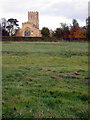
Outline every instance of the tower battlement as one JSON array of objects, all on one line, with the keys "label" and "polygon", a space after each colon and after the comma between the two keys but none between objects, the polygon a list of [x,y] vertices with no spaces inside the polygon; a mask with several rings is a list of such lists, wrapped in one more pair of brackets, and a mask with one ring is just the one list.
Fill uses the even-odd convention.
[{"label": "tower battlement", "polygon": [[38,13],[38,11],[28,11],[28,13]]},{"label": "tower battlement", "polygon": [[34,24],[38,29],[39,27],[39,16],[38,18],[39,14],[36,10],[36,12],[32,11],[29,12],[28,10],[28,22]]}]

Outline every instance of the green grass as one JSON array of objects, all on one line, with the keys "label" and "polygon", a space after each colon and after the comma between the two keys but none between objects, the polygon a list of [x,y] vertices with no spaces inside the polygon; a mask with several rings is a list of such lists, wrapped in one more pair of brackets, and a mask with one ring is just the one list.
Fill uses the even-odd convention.
[{"label": "green grass", "polygon": [[84,42],[50,42],[3,42],[3,47],[2,45],[3,51],[2,53],[3,57],[2,56],[3,64],[3,76],[2,80],[3,86],[3,118],[58,118],[88,118],[88,80],[89,79],[88,74],[88,43]]}]

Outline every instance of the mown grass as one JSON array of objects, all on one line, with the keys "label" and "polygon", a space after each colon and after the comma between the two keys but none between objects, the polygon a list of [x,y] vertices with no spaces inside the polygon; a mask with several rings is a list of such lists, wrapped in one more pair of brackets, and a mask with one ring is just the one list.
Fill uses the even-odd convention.
[{"label": "mown grass", "polygon": [[16,42],[3,42],[3,58],[2,56],[3,64],[3,76],[2,80],[3,86],[3,118],[16,118],[20,119],[27,118],[82,118],[87,119],[88,117],[88,103],[89,99],[88,92],[88,78],[89,80],[88,71],[88,43],[82,42],[51,42]]}]

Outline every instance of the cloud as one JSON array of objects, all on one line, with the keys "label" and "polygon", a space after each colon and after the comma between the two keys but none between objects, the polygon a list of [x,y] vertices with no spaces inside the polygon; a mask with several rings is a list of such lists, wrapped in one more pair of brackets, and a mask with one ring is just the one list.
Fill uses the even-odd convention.
[{"label": "cloud", "polygon": [[6,19],[13,17],[13,18],[17,18],[20,22],[20,27],[21,25],[21,23],[27,21],[28,15],[27,17],[27,12],[30,11],[39,11],[40,15],[40,28],[44,26],[51,27],[49,28],[54,28],[58,26],[59,26],[60,21],[61,22],[65,22],[69,23],[70,22],[71,24],[71,20],[74,18],[76,19],[82,24],[84,23],[85,25],[85,20],[88,14],[88,0],[80,0],[82,1],[76,0],[51,0],[53,1],[49,0],[24,0],[26,1],[22,0],[0,0],[0,18],[8,18]]},{"label": "cloud", "polygon": [[49,8],[45,10],[47,11],[43,10],[42,11],[43,14],[47,14],[47,13],[54,16],[63,16],[69,18],[74,18],[83,20],[87,17],[88,11],[87,12],[88,8],[87,5],[89,4],[85,3],[87,4],[84,4],[80,2],[79,3],[77,2],[61,2],[54,4]]}]

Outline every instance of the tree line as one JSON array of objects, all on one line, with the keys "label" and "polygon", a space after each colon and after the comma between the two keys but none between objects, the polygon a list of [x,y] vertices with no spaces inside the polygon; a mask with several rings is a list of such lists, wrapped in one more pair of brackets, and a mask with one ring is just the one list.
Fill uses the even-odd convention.
[{"label": "tree line", "polygon": [[41,33],[43,37],[55,37],[61,39],[69,39],[67,38],[72,39],[73,38],[74,39],[78,39],[76,38],[81,39],[83,39],[90,38],[90,18],[89,16],[86,20],[86,26],[80,27],[79,24],[76,19],[73,19],[72,22],[72,26],[71,24],[69,25],[65,23],[60,23],[60,27],[59,28],[55,28],[57,29],[53,31],[54,30],[49,30],[49,28],[45,27],[42,28]]},{"label": "tree line", "polygon": [[[47,27],[43,27],[41,30],[42,37],[54,37],[60,39],[69,39],[67,38],[72,39],[72,38],[74,39],[78,38],[81,39],[90,38],[90,18],[89,16],[86,20],[86,26],[80,27],[79,24],[76,19],[74,19],[72,20],[72,24],[69,25],[65,23],[60,23],[60,27],[56,28],[56,30],[52,30]],[[16,36],[17,30],[19,29],[19,25],[18,22],[20,22],[16,19],[11,18],[6,21],[6,20],[4,17],[2,20],[2,23],[0,27],[2,28],[2,36]]]}]

